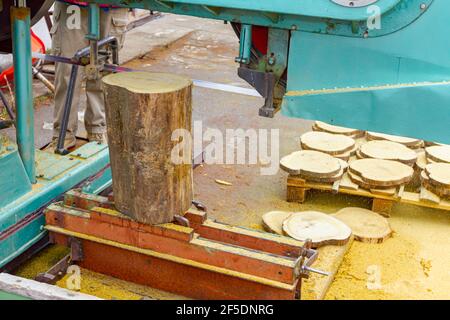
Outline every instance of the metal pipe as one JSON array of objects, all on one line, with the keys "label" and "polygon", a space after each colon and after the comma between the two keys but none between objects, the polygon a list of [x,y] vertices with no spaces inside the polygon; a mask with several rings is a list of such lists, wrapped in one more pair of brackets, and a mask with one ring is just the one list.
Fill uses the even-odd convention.
[{"label": "metal pipe", "polygon": [[31,183],[36,183],[35,151],[34,142],[34,116],[32,86],[32,68],[30,22],[30,9],[25,7],[11,7],[12,36],[14,63],[15,99],[16,103],[16,134],[18,149],[26,172]]},{"label": "metal pipe", "polygon": [[1,89],[0,90],[0,98],[2,101],[7,112],[9,116],[12,121],[15,121],[15,116],[11,107],[5,95]]},{"label": "metal pipe", "polygon": [[68,153],[64,146],[66,133],[68,122],[70,116],[73,98],[73,94],[75,89],[75,85],[77,78],[79,65],[73,65],[71,71],[70,79],[69,81],[67,94],[63,111],[63,115],[60,124],[60,128],[56,151],[54,152],[59,154],[64,155]]},{"label": "metal pipe", "polygon": [[[63,115],[60,124],[59,134],[57,142],[57,146],[54,152],[63,155],[70,153],[65,149],[64,145],[69,118],[70,116],[73,99],[73,95],[78,74],[79,65],[75,63],[72,67],[64,106]],[[95,40],[95,44],[101,47],[110,44],[112,49],[113,55],[113,63],[118,64],[119,60],[118,53],[118,41],[115,37],[111,36],[103,39],[97,42]],[[90,54],[90,47],[86,47],[77,51],[74,56],[71,60],[76,63],[80,63],[82,59]]]}]

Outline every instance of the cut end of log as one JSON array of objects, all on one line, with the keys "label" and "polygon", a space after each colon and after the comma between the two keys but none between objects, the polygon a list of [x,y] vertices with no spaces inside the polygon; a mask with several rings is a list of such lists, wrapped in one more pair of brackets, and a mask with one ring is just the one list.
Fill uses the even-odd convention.
[{"label": "cut end of log", "polygon": [[102,79],[104,84],[124,88],[130,91],[130,92],[146,94],[167,93],[177,91],[192,85],[192,80],[184,76],[174,74],[164,73],[136,72],[119,72],[121,73],[111,74]]}]

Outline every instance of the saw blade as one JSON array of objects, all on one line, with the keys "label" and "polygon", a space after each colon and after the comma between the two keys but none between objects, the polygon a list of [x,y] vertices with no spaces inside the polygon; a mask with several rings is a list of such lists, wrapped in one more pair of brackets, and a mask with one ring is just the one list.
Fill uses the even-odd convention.
[{"label": "saw blade", "polygon": [[[261,97],[261,95],[254,89],[212,82],[203,80],[199,80],[193,79],[193,84],[198,87],[216,90],[238,94],[257,97]],[[69,64],[73,65],[86,66],[78,61],[65,57],[52,55],[33,52],[32,55],[33,58],[52,62]],[[118,73],[119,72],[149,72],[144,70],[140,70],[124,67],[111,64],[103,64],[103,71]]]}]

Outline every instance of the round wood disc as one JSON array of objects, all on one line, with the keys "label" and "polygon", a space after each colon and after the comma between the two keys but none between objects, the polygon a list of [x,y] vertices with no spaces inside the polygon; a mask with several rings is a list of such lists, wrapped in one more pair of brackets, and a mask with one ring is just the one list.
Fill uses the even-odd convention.
[{"label": "round wood disc", "polygon": [[338,126],[333,125],[320,121],[315,121],[313,128],[316,131],[320,131],[329,133],[334,134],[340,134],[350,136],[356,136],[361,134],[361,130],[354,129]]},{"label": "round wood disc", "polygon": [[421,178],[422,186],[429,191],[443,198],[450,198],[450,188],[443,186],[435,181],[431,180],[425,171],[424,169],[421,173]]},{"label": "round wood disc", "polygon": [[418,139],[417,139],[386,134],[373,132],[368,132],[367,131],[366,136],[368,140],[385,140],[399,143],[409,147],[416,148],[417,148],[423,145],[423,141]]},{"label": "round wood disc", "polygon": [[341,169],[340,161],[327,154],[321,152],[309,150],[301,150],[303,151],[298,151],[282,158],[280,162],[280,167],[287,172],[294,175],[303,175],[320,178],[331,177],[339,173]]},{"label": "round wood disc", "polygon": [[283,235],[283,223],[292,213],[293,212],[279,211],[272,211],[265,213],[262,217],[263,222],[263,226],[266,231],[274,233],[281,235]]},{"label": "round wood disc", "polygon": [[332,155],[337,155],[345,153],[353,149],[355,145],[355,140],[347,136],[343,135],[332,134],[324,132],[311,131],[313,132],[308,132],[302,135],[300,141],[303,149],[320,151]]},{"label": "round wood disc", "polygon": [[425,167],[425,171],[429,178],[431,180],[446,188],[450,188],[450,163],[433,163],[431,164],[430,164]]},{"label": "round wood disc", "polygon": [[288,235],[295,239],[302,241],[306,241],[307,239],[311,239],[314,246],[331,245],[345,245],[351,236],[351,229],[345,224],[339,220],[329,215],[320,212],[312,211],[305,211],[303,212],[296,212],[289,216],[283,223],[283,231]]},{"label": "round wood disc", "polygon": [[[356,174],[349,171],[348,176],[352,182],[356,184],[360,187],[371,191],[373,190],[378,191],[382,191],[386,192],[386,190],[389,190],[398,186],[385,186],[381,184],[369,183],[365,181],[359,176]],[[372,192],[375,193],[377,192]]]},{"label": "round wood disc", "polygon": [[364,144],[360,147],[359,154],[365,158],[381,159],[399,161],[406,164],[412,165],[416,162],[417,158],[417,153],[403,145],[395,142],[384,140],[374,140],[368,142]]},{"label": "round wood disc", "polygon": [[392,235],[392,231],[390,227],[387,219],[372,211],[363,208],[353,207],[348,207],[340,210],[332,216],[340,220],[350,227],[355,238],[355,240],[366,243],[381,243],[387,239]]},{"label": "round wood disc", "polygon": [[349,170],[352,173],[361,177],[363,181],[376,186],[383,186],[387,187],[392,186],[397,186],[406,183],[412,179],[414,171],[411,167],[397,161],[376,159],[359,159],[350,163]]},{"label": "round wood disc", "polygon": [[432,160],[436,162],[439,162],[450,163],[450,146],[446,145],[444,146],[435,146],[427,147],[425,150],[427,157]]}]

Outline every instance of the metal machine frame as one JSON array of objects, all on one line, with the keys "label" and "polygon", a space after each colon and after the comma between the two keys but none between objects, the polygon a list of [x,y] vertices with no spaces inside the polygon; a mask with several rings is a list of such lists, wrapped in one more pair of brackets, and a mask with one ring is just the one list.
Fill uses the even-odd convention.
[{"label": "metal machine frame", "polygon": [[[238,26],[241,43],[239,57],[239,75],[256,88],[266,100],[259,115],[273,116],[280,106],[285,115],[322,121],[362,129],[414,137],[444,143],[450,143],[450,115],[448,111],[450,99],[450,43],[447,38],[450,3],[444,0],[399,0],[353,1],[357,6],[352,7],[348,1],[328,0],[277,1],[267,0],[249,1],[231,0],[89,0],[90,21],[89,25],[90,59],[86,74],[93,76],[102,69],[98,56],[98,33],[99,3],[146,9],[229,21]],[[45,235],[44,222],[40,209],[60,195],[104,169],[109,163],[107,146],[90,144],[66,156],[45,154],[34,149],[30,28],[30,11],[24,1],[17,1],[17,5],[11,8],[15,78],[17,144],[0,140],[0,267],[11,261]],[[98,192],[110,184],[110,171],[105,168],[104,173],[88,183],[90,192]],[[254,42],[261,27],[267,34],[265,48],[259,51]],[[370,28],[368,22],[372,18],[381,18],[381,28]]]}]

